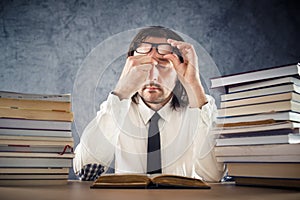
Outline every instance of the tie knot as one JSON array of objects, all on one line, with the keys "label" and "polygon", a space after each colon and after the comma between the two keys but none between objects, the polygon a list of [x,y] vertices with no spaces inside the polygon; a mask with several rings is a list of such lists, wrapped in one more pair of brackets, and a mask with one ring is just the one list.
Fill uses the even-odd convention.
[{"label": "tie knot", "polygon": [[156,121],[157,122],[160,118],[160,116],[156,111],[152,117],[151,117],[150,121],[155,122]]}]

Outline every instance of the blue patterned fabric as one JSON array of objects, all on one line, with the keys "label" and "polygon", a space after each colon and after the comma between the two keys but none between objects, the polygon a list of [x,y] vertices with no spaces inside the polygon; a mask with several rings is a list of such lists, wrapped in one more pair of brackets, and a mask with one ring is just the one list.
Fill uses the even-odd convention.
[{"label": "blue patterned fabric", "polygon": [[80,180],[85,181],[93,181],[97,179],[104,171],[104,167],[102,165],[98,164],[87,164],[82,168],[78,174]]}]

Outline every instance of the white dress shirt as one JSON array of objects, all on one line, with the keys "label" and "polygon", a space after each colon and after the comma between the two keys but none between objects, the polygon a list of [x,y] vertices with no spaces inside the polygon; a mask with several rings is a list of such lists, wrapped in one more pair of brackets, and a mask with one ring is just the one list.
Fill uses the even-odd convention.
[{"label": "white dress shirt", "polygon": [[[96,163],[103,165],[107,170],[115,155],[115,173],[146,173],[147,169],[147,147],[149,120],[155,111],[151,110],[140,98],[137,105],[129,99],[121,100],[116,96],[110,93],[106,102],[102,103],[96,117],[90,122],[83,132],[80,143],[75,150],[75,156],[73,164],[74,170],[77,173],[85,164]],[[158,123],[160,131],[161,145],[162,173],[202,178],[207,181],[220,181],[224,172],[224,167],[221,163],[217,163],[215,158],[213,149],[215,142],[215,137],[210,134],[210,130],[214,123],[217,112],[213,97],[207,95],[208,103],[201,108],[191,108],[187,107],[174,109],[170,106],[170,102],[160,109],[158,113],[161,117]]]}]

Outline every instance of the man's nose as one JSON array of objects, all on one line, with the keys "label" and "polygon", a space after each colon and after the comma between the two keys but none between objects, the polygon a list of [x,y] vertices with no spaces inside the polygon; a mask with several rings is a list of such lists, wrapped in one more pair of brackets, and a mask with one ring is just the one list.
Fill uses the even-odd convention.
[{"label": "man's nose", "polygon": [[153,65],[150,71],[149,72],[148,80],[153,81],[157,81],[159,76],[159,72],[156,66],[157,65]]}]

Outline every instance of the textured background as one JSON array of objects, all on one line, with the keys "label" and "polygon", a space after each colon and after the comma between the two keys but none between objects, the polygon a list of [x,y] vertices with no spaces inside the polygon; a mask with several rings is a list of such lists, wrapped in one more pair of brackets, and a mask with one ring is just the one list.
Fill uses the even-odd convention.
[{"label": "textured background", "polygon": [[[86,59],[92,50],[104,41],[119,33],[151,25],[162,25],[187,35],[201,45],[216,64],[220,75],[224,75],[297,62],[300,60],[300,28],[299,1],[283,0],[195,0],[167,1],[145,0],[138,1],[132,0],[119,0],[113,1],[95,0],[0,0],[0,77],[1,81],[0,90],[7,90],[19,92],[42,93],[73,93],[78,88],[74,84],[88,63]],[[106,98],[107,92],[113,87],[121,70],[125,56],[118,56],[113,62],[114,68],[103,76],[97,75],[96,86],[101,85],[92,91],[94,97],[92,101],[96,105],[89,105],[89,101],[74,101],[75,111],[75,118],[79,120],[80,125],[73,127],[74,137],[77,144],[79,135],[89,119],[94,116],[100,101]],[[112,61],[104,59],[109,67]],[[101,45],[97,52],[105,51]],[[84,71],[87,75],[82,78],[89,79],[89,74]],[[83,95],[79,96],[82,99],[90,98]]]}]

